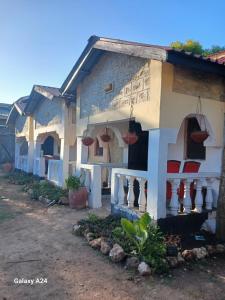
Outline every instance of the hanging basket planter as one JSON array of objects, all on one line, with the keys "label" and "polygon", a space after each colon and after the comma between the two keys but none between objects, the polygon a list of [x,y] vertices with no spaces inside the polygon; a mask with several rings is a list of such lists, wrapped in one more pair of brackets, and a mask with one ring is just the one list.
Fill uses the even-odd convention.
[{"label": "hanging basket planter", "polygon": [[199,143],[201,143],[205,141],[209,136],[209,134],[207,130],[203,130],[205,131],[195,131],[191,133],[191,138],[194,142]]},{"label": "hanging basket planter", "polygon": [[134,132],[128,132],[124,137],[123,135],[123,140],[126,144],[131,145],[135,144],[137,142],[138,138],[137,134]]},{"label": "hanging basket planter", "polygon": [[87,136],[83,138],[82,137],[82,141],[83,145],[88,146],[92,145],[94,143],[94,139],[88,136]]},{"label": "hanging basket planter", "polygon": [[103,142],[109,142],[111,139],[110,135],[108,133],[108,129],[106,126],[105,131],[105,133],[100,136],[100,137]]}]

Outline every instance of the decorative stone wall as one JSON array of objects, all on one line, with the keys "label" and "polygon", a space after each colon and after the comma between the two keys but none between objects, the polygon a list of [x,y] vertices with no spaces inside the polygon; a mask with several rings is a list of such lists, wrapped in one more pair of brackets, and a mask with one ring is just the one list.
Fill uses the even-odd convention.
[{"label": "decorative stone wall", "polygon": [[[150,64],[148,60],[121,54],[111,53],[106,53],[99,61],[92,70],[90,75],[86,77],[81,84],[80,93],[80,117],[82,118],[108,110],[117,110],[123,106],[129,106],[131,101],[137,104],[142,102],[149,101],[150,79]],[[112,91],[108,92],[104,90],[112,83]]]},{"label": "decorative stone wall", "polygon": [[42,127],[53,125],[61,123],[62,117],[62,105],[60,101],[61,100],[54,100],[52,101],[48,100],[44,100],[40,105],[36,111],[34,116],[35,120],[35,127],[36,129]]},{"label": "decorative stone wall", "polygon": [[225,80],[221,77],[215,74],[211,74],[207,73],[176,66],[174,69],[174,74],[173,91],[176,92],[197,97],[200,96],[204,98],[208,98],[216,100],[225,101]]}]

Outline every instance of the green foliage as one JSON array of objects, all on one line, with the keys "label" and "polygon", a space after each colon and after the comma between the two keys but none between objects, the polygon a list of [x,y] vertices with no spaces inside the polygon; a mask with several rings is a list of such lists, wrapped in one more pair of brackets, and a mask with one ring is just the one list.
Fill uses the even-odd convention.
[{"label": "green foliage", "polygon": [[204,52],[202,45],[197,41],[190,39],[183,43],[179,41],[172,42],[170,45],[173,49],[183,50],[187,52],[191,52],[197,54],[203,54],[203,50]]},{"label": "green foliage", "polygon": [[38,199],[40,195],[51,200],[55,200],[57,203],[61,197],[66,197],[67,195],[67,191],[47,181],[40,181],[42,182],[33,184],[32,188],[33,192],[32,198],[34,199]]},{"label": "green foliage", "polygon": [[136,255],[139,259],[144,261],[150,265],[157,272],[164,272],[168,270],[168,266],[165,260],[166,250],[166,246],[164,242],[163,236],[159,229],[152,221],[148,213],[145,213],[141,218],[137,220],[132,222],[126,219],[122,218],[121,220],[122,230],[120,229],[114,230],[114,236],[119,244],[121,244],[120,240],[124,239],[125,237],[129,239],[129,245],[130,249],[127,250],[132,253],[130,254]]},{"label": "green foliage", "polygon": [[72,176],[69,176],[66,180],[66,184],[67,188],[73,190],[78,190],[82,185],[83,187],[83,182],[82,184],[80,177],[74,176],[70,175]]},{"label": "green foliage", "polygon": [[171,43],[170,46],[174,49],[183,50],[187,52],[191,52],[195,54],[199,54],[205,56],[219,52],[225,50],[225,46],[212,45],[210,48],[206,49],[204,49],[202,45],[197,41],[190,39],[188,40],[185,41],[187,42],[176,41]]},{"label": "green foliage", "polygon": [[22,171],[15,171],[11,173],[5,176],[5,177],[9,182],[10,183],[21,185],[28,185],[32,184],[40,179],[37,178],[37,177]]}]

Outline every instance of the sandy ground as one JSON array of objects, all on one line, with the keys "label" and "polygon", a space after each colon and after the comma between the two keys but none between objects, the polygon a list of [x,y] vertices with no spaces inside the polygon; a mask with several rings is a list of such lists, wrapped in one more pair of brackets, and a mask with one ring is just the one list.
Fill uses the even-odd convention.
[{"label": "sandy ground", "polygon": [[[54,207],[47,209],[41,204],[29,200],[27,195],[21,191],[21,186],[10,185],[0,176],[0,299],[17,300],[30,299],[61,299],[85,300],[98,299],[104,300],[117,299],[125,300],[130,299],[183,299],[195,299],[220,300],[225,299],[225,260],[217,258],[197,265],[191,269],[183,268],[174,271],[171,277],[164,278],[157,276],[146,278],[141,278],[125,270],[121,266],[110,263],[108,259],[90,248],[84,240],[71,234],[72,226],[78,220],[88,214],[88,210],[79,211],[71,210],[66,207]],[[23,279],[47,279],[47,283],[21,284],[14,283],[14,278]],[[99,209],[98,214],[103,215],[108,212]]]}]

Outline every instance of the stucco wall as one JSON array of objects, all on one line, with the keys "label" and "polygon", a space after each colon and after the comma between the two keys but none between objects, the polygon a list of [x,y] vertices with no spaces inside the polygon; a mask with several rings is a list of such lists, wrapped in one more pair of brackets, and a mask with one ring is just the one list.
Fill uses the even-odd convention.
[{"label": "stucco wall", "polygon": [[53,125],[61,123],[62,119],[62,105],[61,101],[56,99],[53,101],[47,100],[46,98],[37,109],[34,114],[35,122],[35,127],[36,129],[42,127]]}]

